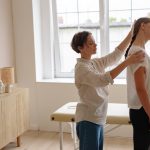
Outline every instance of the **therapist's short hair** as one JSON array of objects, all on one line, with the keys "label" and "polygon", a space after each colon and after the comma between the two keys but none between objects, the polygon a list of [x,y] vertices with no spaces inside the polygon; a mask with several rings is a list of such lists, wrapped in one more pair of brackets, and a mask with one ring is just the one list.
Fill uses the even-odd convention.
[{"label": "therapist's short hair", "polygon": [[74,51],[78,53],[80,53],[79,47],[83,47],[83,46],[86,42],[87,41],[87,37],[92,33],[88,31],[81,31],[83,32],[79,32],[74,35],[71,42],[71,46]]}]

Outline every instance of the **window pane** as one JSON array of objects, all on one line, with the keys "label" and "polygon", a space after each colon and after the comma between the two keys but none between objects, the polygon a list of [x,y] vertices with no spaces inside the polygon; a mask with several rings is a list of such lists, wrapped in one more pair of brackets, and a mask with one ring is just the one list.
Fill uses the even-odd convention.
[{"label": "window pane", "polygon": [[99,49],[100,43],[100,36],[99,17],[99,0],[73,0],[57,0],[57,13],[59,33],[59,44],[60,50],[55,50],[60,52],[57,53],[57,59],[59,58],[60,60],[56,60],[57,64],[56,68],[59,65],[60,70],[56,69],[57,71],[56,75],[57,73],[58,77],[60,73],[70,73],[73,71],[75,63],[76,63],[76,58],[80,55],[71,49],[70,43],[74,34],[77,32],[87,30],[85,31],[90,31],[93,35],[97,44],[97,53],[92,57],[100,56],[100,47]]},{"label": "window pane", "polygon": [[111,51],[118,45],[116,44],[120,44],[118,43],[123,40],[129,31],[130,29],[130,25],[122,26],[123,25],[118,26],[120,25],[116,26],[112,27],[114,26],[110,27],[109,33],[110,31],[110,51]]},{"label": "window pane", "polygon": [[95,11],[99,11],[99,0],[78,0],[78,4],[79,12],[84,12],[87,11],[85,12]]},{"label": "window pane", "polygon": [[61,70],[59,71],[64,72],[73,72],[74,70],[74,68],[76,61],[77,56],[78,58],[78,54],[73,51],[70,46],[70,43],[66,43],[64,44],[60,44],[60,49],[61,49],[60,53],[61,63]]},{"label": "window pane", "polygon": [[124,25],[127,24],[131,22],[131,15],[132,17],[131,11],[125,10],[121,10],[123,11],[110,11],[109,14],[109,21],[110,25],[115,25],[119,24],[122,25],[120,24]]},{"label": "window pane", "polygon": [[120,10],[131,9],[131,1],[133,0],[109,0],[109,8],[110,12],[112,10]]},{"label": "window pane", "polygon": [[77,12],[77,0],[58,0],[56,1],[57,5],[57,13],[72,12]]},{"label": "window pane", "polygon": [[150,1],[148,0],[132,0],[132,9],[143,9],[150,8]]},{"label": "window pane", "polygon": [[74,32],[78,31],[77,30],[77,27],[73,28],[69,27],[71,28],[67,27],[69,28],[60,28],[59,31],[59,42],[62,43],[68,43],[70,45],[72,38],[74,34]]},{"label": "window pane", "polygon": [[149,16],[150,18],[150,9],[145,9],[147,10],[133,10],[132,14],[133,18],[133,20],[134,20],[141,17],[148,17]]},{"label": "window pane", "polygon": [[88,12],[84,13],[79,13],[79,24],[81,24],[89,26],[96,26],[94,25],[98,26],[99,24],[99,12]]},{"label": "window pane", "polygon": [[76,13],[64,13],[62,14],[58,14],[58,26],[75,26],[76,25],[77,27],[78,23],[78,17]]}]

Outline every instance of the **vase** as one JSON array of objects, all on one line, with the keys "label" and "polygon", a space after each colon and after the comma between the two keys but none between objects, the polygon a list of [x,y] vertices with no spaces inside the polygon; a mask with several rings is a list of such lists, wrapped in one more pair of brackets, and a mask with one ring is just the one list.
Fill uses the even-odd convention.
[{"label": "vase", "polygon": [[0,94],[5,93],[5,87],[2,81],[0,79]]}]

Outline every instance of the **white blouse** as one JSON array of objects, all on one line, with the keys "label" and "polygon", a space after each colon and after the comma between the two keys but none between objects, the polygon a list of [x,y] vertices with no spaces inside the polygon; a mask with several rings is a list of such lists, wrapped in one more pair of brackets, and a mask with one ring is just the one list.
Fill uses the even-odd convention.
[{"label": "white blouse", "polygon": [[145,85],[150,99],[150,58],[146,53],[144,49],[138,46],[136,46],[132,45],[129,51],[128,57],[131,53],[132,54],[138,51],[143,50],[145,53],[145,57],[143,62],[141,63],[134,64],[127,67],[127,94],[128,104],[129,108],[135,109],[139,109],[143,106],[142,105],[138,96],[136,89],[134,78],[134,74],[137,70],[138,69],[141,67],[145,67],[146,71],[145,81]]},{"label": "white blouse", "polygon": [[105,69],[110,66],[113,65],[119,61],[123,54],[123,52],[116,48],[116,50],[109,54],[101,58],[97,58],[89,60],[83,59],[84,58],[79,58],[77,59],[77,63],[75,67],[75,84],[78,90],[78,92],[80,99],[80,103],[78,103],[76,111],[76,121],[79,122],[84,120],[103,125],[106,121],[107,108],[108,102],[108,87],[109,83],[113,84],[113,80],[110,75],[110,72],[105,72]]}]

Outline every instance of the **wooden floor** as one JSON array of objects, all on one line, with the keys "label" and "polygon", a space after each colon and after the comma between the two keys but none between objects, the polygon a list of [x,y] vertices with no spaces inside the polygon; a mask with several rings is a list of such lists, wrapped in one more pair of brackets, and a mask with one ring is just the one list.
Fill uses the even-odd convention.
[{"label": "wooden floor", "polygon": [[[1,150],[59,150],[59,134],[54,132],[43,132],[33,131],[29,131],[27,132],[21,136],[21,147],[16,147],[16,143],[14,142],[13,142],[9,144]],[[133,150],[132,145],[132,140],[127,138],[121,138],[117,137],[115,138],[111,138],[105,137],[104,148],[104,150]],[[73,150],[73,141],[70,134],[69,133],[65,133],[64,136],[64,150]]]}]

